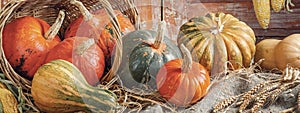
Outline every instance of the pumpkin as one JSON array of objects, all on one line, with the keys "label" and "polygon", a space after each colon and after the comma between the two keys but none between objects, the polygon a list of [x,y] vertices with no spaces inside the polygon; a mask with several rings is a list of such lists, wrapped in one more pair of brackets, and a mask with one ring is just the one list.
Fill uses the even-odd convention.
[{"label": "pumpkin", "polygon": [[255,35],[252,29],[245,23],[239,20],[233,16],[229,14],[219,13],[210,13],[205,16],[201,16],[195,17],[191,19],[180,27],[180,31],[177,40],[178,44],[184,44],[190,51],[193,56],[193,61],[198,61],[213,75],[224,71],[224,65],[228,62],[232,63],[234,70],[242,67],[246,67],[250,66],[253,57],[255,52]]},{"label": "pumpkin", "polygon": [[169,39],[163,33],[165,23],[163,22],[163,26],[161,26],[158,33],[154,31],[150,30],[138,30],[130,33],[126,35],[122,38],[122,41],[125,46],[123,48],[122,61],[119,68],[117,72],[120,78],[120,82],[127,88],[132,89],[136,89],[136,88],[151,92],[156,89],[156,83],[155,79],[158,71],[163,64],[169,61],[177,58],[181,58],[180,49]]},{"label": "pumpkin", "polygon": [[[84,7],[82,3],[76,0],[72,0],[71,3],[77,6],[83,14],[73,21],[68,28],[65,34],[65,38],[67,38],[75,36],[92,37],[98,39],[97,43],[98,45],[102,50],[104,54],[107,61],[108,65],[110,65],[111,55],[117,39],[114,35],[113,27],[111,22],[110,21],[109,16],[105,10],[104,9],[98,10],[92,13],[91,13]],[[116,10],[113,11],[116,15],[116,19],[118,20],[122,34],[126,34],[134,30],[134,25],[131,24],[130,19],[123,15],[120,11]]]},{"label": "pumpkin", "polygon": [[183,54],[183,59],[175,59],[168,62],[163,65],[160,69],[157,75],[156,79],[157,87],[159,92],[162,96],[163,97],[170,102],[177,105],[178,106],[187,106],[192,104],[196,102],[202,98],[207,92],[208,87],[210,84],[210,77],[208,71],[202,65],[197,62],[194,62],[188,49],[183,45],[181,45],[181,50]]},{"label": "pumpkin", "polygon": [[287,65],[291,66],[295,68],[300,68],[300,34],[293,34],[285,38],[281,41],[279,42],[275,48],[274,57],[275,55],[275,60],[276,64],[279,69],[283,70],[285,69]]},{"label": "pumpkin", "polygon": [[61,41],[59,37],[56,35],[61,25],[64,18],[64,13],[61,11],[57,20],[50,29],[50,24],[40,19],[29,16],[18,18],[9,23],[5,25],[2,36],[3,40],[3,48],[6,58],[15,71],[22,76],[29,78],[27,79],[32,79],[34,74],[38,68],[42,65],[48,51],[51,49]]},{"label": "pumpkin", "polygon": [[6,85],[0,82],[0,88],[2,88],[7,89]]},{"label": "pumpkin", "polygon": [[82,73],[87,81],[90,85],[96,85],[101,77],[104,71],[105,66],[104,57],[102,50],[98,47],[93,38],[81,37],[74,37],[70,38],[67,38],[50,50],[46,58],[45,63],[49,62],[53,60],[60,59],[66,60],[74,64]]},{"label": "pumpkin", "polygon": [[15,97],[8,89],[4,88],[0,88],[0,112],[3,113],[18,113],[18,109],[17,107],[18,103]]},{"label": "pumpkin", "polygon": [[97,113],[102,112],[100,113],[107,112],[112,113],[116,111],[117,104],[117,98],[115,94],[108,90],[90,86],[84,78],[81,72],[71,63],[67,61],[63,60],[54,60],[41,66],[37,71],[34,76],[35,76],[32,81],[32,87],[31,91],[34,102],[37,107],[43,112],[54,112],[59,113],[72,112],[76,112],[81,111],[90,113],[91,112]]},{"label": "pumpkin", "polygon": [[18,103],[15,97],[12,93],[12,92],[9,91],[6,85],[0,82],[0,113],[18,113],[18,109],[17,108]]},{"label": "pumpkin", "polygon": [[275,62],[275,58],[274,54],[276,45],[282,40],[274,39],[266,39],[261,41],[257,44],[256,45],[256,52],[254,57],[254,61],[257,62],[261,60],[262,59],[264,59],[261,64],[261,67],[265,69],[269,70],[273,69],[277,67]]}]

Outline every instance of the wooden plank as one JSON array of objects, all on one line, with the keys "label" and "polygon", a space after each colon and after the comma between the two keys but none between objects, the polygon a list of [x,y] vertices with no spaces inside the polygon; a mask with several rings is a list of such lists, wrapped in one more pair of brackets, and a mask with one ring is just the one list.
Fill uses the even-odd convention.
[{"label": "wooden plank", "polygon": [[208,12],[215,12],[222,11],[222,12],[231,14],[238,18],[242,21],[246,22],[250,27],[254,29],[256,36],[261,37],[280,37],[282,38],[294,33],[300,33],[300,2],[295,2],[296,7],[293,7],[293,12],[291,13],[284,11],[277,13],[273,11],[271,13],[271,20],[270,24],[269,29],[265,30],[260,27],[256,19],[256,18],[253,7],[251,2],[243,2],[241,3],[197,3],[191,4],[191,9],[193,10],[204,11],[199,13],[191,12],[190,11],[188,15],[194,16],[199,15],[203,15]]},{"label": "wooden plank", "polygon": [[[290,8],[294,11],[292,12],[282,11],[278,13],[272,11],[270,24],[269,29],[265,30],[260,27],[256,19],[256,18],[253,7],[252,0],[186,0],[190,3],[187,7],[187,12],[183,12],[182,10],[177,10],[182,15],[188,15],[188,18],[191,18],[195,16],[202,16],[210,12],[222,12],[234,15],[236,17],[242,21],[246,22],[250,27],[254,29],[255,33],[259,40],[263,38],[273,37],[276,38],[283,38],[291,34],[296,33],[300,33],[300,0],[293,0],[293,2],[296,6]],[[166,2],[166,6],[170,8],[171,8],[170,2]],[[159,2],[157,4],[151,3],[146,3],[149,4],[160,5]],[[148,1],[150,0],[141,0],[140,3],[143,4],[143,2],[141,1]],[[183,0],[172,0],[177,2],[180,1],[185,1]],[[175,8],[179,9],[181,9],[177,7],[176,7]],[[169,1],[171,0],[166,0]]]}]

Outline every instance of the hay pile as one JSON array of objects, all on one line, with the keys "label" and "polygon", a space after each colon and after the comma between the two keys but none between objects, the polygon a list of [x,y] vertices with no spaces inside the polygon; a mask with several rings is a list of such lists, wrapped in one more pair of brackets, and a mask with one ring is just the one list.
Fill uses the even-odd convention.
[{"label": "hay pile", "polygon": [[[269,72],[263,72],[257,69],[257,65],[252,67],[234,71],[230,71],[226,72],[226,76],[218,80],[215,79],[214,83],[211,88],[208,94],[200,101],[196,104],[191,106],[188,108],[175,108],[179,112],[212,113],[216,108],[216,112],[219,113],[225,112],[228,113],[236,113],[240,110],[244,110],[242,112],[248,113],[249,112],[254,112],[273,113],[271,112],[279,113],[293,113],[300,112],[298,109],[298,95],[300,87],[300,83],[298,75],[299,70],[295,69],[289,68],[289,71],[281,73],[277,71]],[[148,113],[152,110],[155,110],[159,112],[169,112],[171,111],[165,110],[158,106],[152,106],[141,112]],[[281,76],[285,74],[285,77]]]}]

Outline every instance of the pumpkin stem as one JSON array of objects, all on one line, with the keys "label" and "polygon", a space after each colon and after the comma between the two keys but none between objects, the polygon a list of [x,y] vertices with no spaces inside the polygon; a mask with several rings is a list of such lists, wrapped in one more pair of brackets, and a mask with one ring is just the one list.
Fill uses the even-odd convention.
[{"label": "pumpkin stem", "polygon": [[161,21],[161,23],[159,25],[158,29],[158,33],[153,46],[155,49],[159,49],[161,47],[161,43],[164,37],[164,30],[166,26],[166,22],[165,21]]},{"label": "pumpkin stem", "polygon": [[58,16],[58,17],[55,22],[44,35],[45,39],[47,40],[51,40],[56,36],[60,29],[62,24],[65,17],[65,15],[64,11],[60,10]]},{"label": "pumpkin stem", "polygon": [[93,18],[93,14],[91,14],[87,8],[83,5],[83,3],[77,0],[70,0],[70,3],[78,7],[80,11],[83,15],[85,21],[88,21],[92,19]]},{"label": "pumpkin stem", "polygon": [[83,55],[86,50],[90,48],[94,43],[95,45],[95,40],[93,38],[89,38],[89,39],[84,41],[77,46],[75,50],[75,53],[79,55]]},{"label": "pumpkin stem", "polygon": [[211,33],[215,35],[223,31],[224,27],[224,25],[222,23],[221,18],[218,14],[216,18],[217,19],[215,19],[217,23],[217,28],[212,30]]},{"label": "pumpkin stem", "polygon": [[185,73],[189,72],[192,68],[192,64],[193,62],[192,57],[190,51],[183,45],[185,44],[181,44],[180,46],[180,50],[181,50],[183,55],[183,59],[182,72]]}]

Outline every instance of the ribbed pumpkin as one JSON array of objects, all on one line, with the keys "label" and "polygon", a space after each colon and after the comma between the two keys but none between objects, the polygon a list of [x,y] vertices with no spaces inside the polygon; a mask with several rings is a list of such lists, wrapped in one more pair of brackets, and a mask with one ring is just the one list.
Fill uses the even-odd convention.
[{"label": "ribbed pumpkin", "polygon": [[27,16],[16,19],[9,23],[5,25],[2,36],[3,40],[3,48],[6,58],[10,64],[15,70],[19,74],[30,79],[31,79],[38,68],[42,65],[48,51],[60,42],[60,38],[56,35],[58,31],[64,17],[64,13],[60,12],[57,23],[53,24],[50,30],[50,25],[46,22],[38,18],[30,17],[32,16]]},{"label": "ribbed pumpkin", "polygon": [[45,64],[38,69],[32,82],[32,87],[31,91],[35,104],[41,111],[46,112],[60,113],[81,111],[86,112],[102,113],[107,112],[111,113],[115,112],[116,108],[118,104],[116,95],[108,90],[90,86],[86,81],[81,73],[74,65],[67,61],[63,60],[55,60]]},{"label": "ribbed pumpkin", "polygon": [[14,95],[7,89],[6,85],[5,85],[0,82],[0,113],[18,113],[18,109],[17,107],[18,103]]},{"label": "ribbed pumpkin", "polygon": [[183,44],[189,49],[193,56],[193,60],[198,61],[204,66],[212,73],[218,73],[223,71],[225,63],[228,61],[232,64],[235,69],[239,68],[243,66],[246,67],[250,66],[250,64],[255,52],[255,35],[252,29],[245,23],[239,20],[233,16],[229,14],[219,13],[210,13],[205,16],[201,16],[195,17],[191,19],[186,23],[180,27],[180,32],[178,38],[178,44]]},{"label": "ribbed pumpkin", "polygon": [[136,88],[144,89],[149,91],[156,90],[156,81],[155,81],[157,73],[163,64],[169,61],[177,58],[181,58],[180,50],[175,44],[164,35],[163,36],[163,31],[165,27],[160,27],[159,32],[148,30],[140,30],[132,32],[124,36],[122,39],[124,47],[123,46],[122,62],[118,70],[118,74],[124,86],[131,89]]},{"label": "ribbed pumpkin", "polygon": [[104,71],[105,66],[105,62],[104,56],[102,50],[98,47],[93,38],[81,37],[73,37],[71,38],[67,38],[50,50],[46,58],[45,63],[49,62],[53,60],[60,59],[66,60],[74,64],[83,74],[85,78],[90,85],[96,85],[101,77]]},{"label": "ribbed pumpkin", "polygon": [[266,39],[264,40],[263,40],[257,44],[256,45],[256,52],[254,57],[254,61],[257,62],[261,60],[262,59],[264,59],[261,64],[261,66],[262,68],[270,70],[273,69],[277,67],[275,61],[275,57],[274,52],[276,51],[275,49],[276,45],[282,40],[274,39]]},{"label": "ribbed pumpkin", "polygon": [[193,62],[192,59],[191,55],[188,49],[183,45],[180,45],[183,55],[183,59],[175,59],[168,62],[163,65],[160,69],[156,78],[157,83],[157,87],[160,94],[170,102],[177,105],[178,106],[187,106],[192,104],[196,102],[202,98],[207,92],[207,89],[210,84],[210,77],[208,71],[202,65],[197,62]]},{"label": "ribbed pumpkin", "polygon": [[0,88],[0,112],[3,113],[18,113],[18,109],[17,107],[18,103],[14,95],[8,90],[4,88]]},{"label": "ribbed pumpkin", "polygon": [[284,70],[286,67],[288,65],[295,68],[300,68],[300,34],[293,34],[285,38],[276,45],[274,55],[276,64],[279,69]]},{"label": "ribbed pumpkin", "polygon": [[[105,56],[109,63],[114,46],[115,46],[116,38],[113,31],[112,25],[110,21],[109,16],[105,10],[104,9],[98,10],[95,12],[91,13],[83,6],[81,2],[79,2],[76,0],[72,0],[71,4],[72,3],[75,4],[80,10],[83,14],[83,15],[78,18],[71,23],[67,30],[65,34],[65,38],[67,38],[75,36],[79,36],[96,38],[98,40],[97,43],[98,45],[102,50]],[[118,20],[120,27],[121,33],[126,34],[134,30],[134,26],[131,24],[130,19],[123,15],[120,11],[116,10],[115,9],[116,19]]]}]

